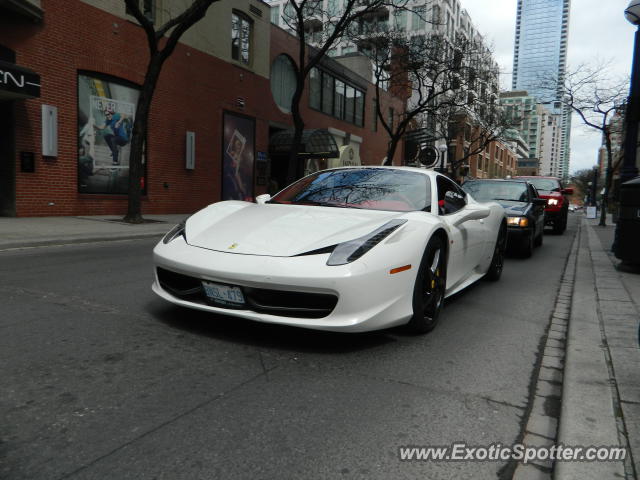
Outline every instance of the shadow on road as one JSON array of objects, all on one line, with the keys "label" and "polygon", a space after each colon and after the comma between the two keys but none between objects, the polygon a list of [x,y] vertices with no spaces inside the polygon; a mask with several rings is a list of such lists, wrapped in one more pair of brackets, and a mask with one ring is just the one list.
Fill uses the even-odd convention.
[{"label": "shadow on road", "polygon": [[145,310],[153,317],[171,327],[197,335],[235,343],[285,351],[306,352],[326,354],[347,353],[373,348],[398,341],[390,334],[398,329],[361,333],[345,333],[329,332],[264,323],[184,308],[169,304],[165,305],[159,302],[152,302],[146,305]]}]

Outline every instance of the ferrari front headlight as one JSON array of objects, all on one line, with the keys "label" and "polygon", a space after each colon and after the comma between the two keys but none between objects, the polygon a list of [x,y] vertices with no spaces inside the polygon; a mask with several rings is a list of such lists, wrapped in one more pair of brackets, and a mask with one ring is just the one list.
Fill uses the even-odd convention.
[{"label": "ferrari front headlight", "polygon": [[507,220],[507,225],[510,226],[522,227],[526,227],[529,225],[528,218],[524,217],[517,217],[513,216],[515,217],[508,217]]},{"label": "ferrari front headlight", "polygon": [[327,265],[332,266],[342,265],[350,263],[361,257],[407,221],[406,219],[396,219],[389,222],[370,233],[357,239],[338,244],[335,248],[327,261]]},{"label": "ferrari front headlight", "polygon": [[164,244],[168,244],[179,236],[183,236],[186,241],[186,219],[184,221],[177,225],[173,228],[164,236],[162,240]]}]

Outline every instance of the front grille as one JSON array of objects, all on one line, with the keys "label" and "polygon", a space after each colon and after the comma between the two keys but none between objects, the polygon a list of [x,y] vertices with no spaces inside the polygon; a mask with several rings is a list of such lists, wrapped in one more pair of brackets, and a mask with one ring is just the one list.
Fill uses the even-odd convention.
[{"label": "front grille", "polygon": [[[256,288],[239,286],[246,300],[246,309],[261,313],[287,317],[308,318],[322,318],[328,316],[336,306],[338,299],[336,295]],[[161,287],[174,296],[187,301],[224,308],[234,308],[215,303],[207,297],[202,286],[201,279],[181,274],[158,267],[157,272],[159,282]]]}]

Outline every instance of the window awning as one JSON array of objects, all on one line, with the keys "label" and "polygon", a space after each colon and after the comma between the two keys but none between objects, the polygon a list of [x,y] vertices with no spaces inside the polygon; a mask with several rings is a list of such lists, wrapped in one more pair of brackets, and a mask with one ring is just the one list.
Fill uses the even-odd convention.
[{"label": "window awning", "polygon": [[[336,158],[340,156],[340,153],[334,137],[329,133],[327,129],[308,129],[303,131],[300,150],[298,156],[302,158]],[[277,133],[272,136],[270,140],[269,151],[270,155],[283,154],[288,154],[291,150],[293,142],[294,130],[286,130]]]},{"label": "window awning", "polygon": [[40,96],[40,75],[27,68],[21,67],[15,64],[3,61],[0,61],[0,99],[17,99],[34,98]]},{"label": "window awning", "polygon": [[40,1],[34,2],[27,0],[0,0],[0,9],[3,8],[13,11],[30,19],[36,22],[41,22],[43,18],[43,11],[40,5]]}]

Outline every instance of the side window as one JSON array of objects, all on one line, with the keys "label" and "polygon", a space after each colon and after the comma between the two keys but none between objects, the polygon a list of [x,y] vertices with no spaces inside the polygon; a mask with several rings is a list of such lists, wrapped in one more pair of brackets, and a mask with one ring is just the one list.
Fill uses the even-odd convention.
[{"label": "side window", "polygon": [[437,178],[438,202],[439,215],[448,215],[458,211],[466,206],[466,194],[457,185],[447,178],[439,175]]}]

